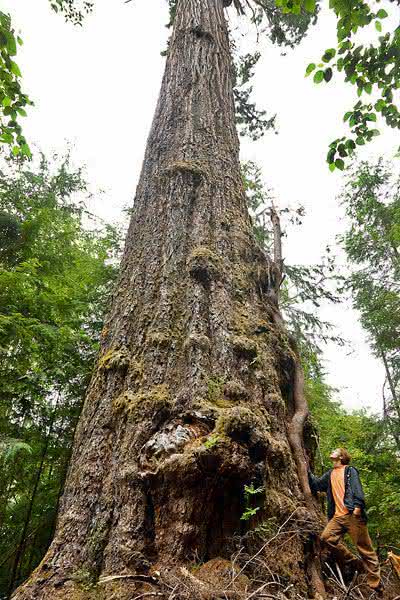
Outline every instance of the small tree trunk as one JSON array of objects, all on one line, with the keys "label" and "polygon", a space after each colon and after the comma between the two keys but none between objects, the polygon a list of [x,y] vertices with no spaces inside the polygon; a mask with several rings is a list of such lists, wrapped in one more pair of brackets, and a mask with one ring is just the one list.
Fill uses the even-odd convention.
[{"label": "small tree trunk", "polygon": [[392,395],[392,399],[397,415],[400,421],[400,403],[392,375],[385,352],[381,348],[380,351],[381,357],[384,365],[385,371],[389,385],[390,390]]},{"label": "small tree trunk", "polygon": [[28,508],[25,518],[19,544],[15,553],[13,564],[11,570],[8,588],[8,596],[10,596],[15,586],[17,571],[23,556],[27,534],[32,514],[33,508],[44,467],[55,415],[55,409],[51,418],[48,432],[45,439],[41,453],[39,466],[34,479],[34,483],[29,501]]},{"label": "small tree trunk", "polygon": [[[96,581],[100,577],[153,572],[218,557],[231,558],[233,536],[242,530],[243,485],[252,481],[265,488],[265,501],[259,514],[283,522],[304,507],[304,499],[286,429],[286,420],[293,412],[292,378],[296,366],[285,332],[265,315],[271,312],[269,275],[272,265],[254,239],[241,177],[232,88],[232,69],[228,35],[222,0],[179,0],[160,96],[148,142],[112,309],[103,331],[101,351],[75,437],[74,449],[53,544],[34,576],[15,594],[15,600],[91,597],[79,587],[79,581]],[[284,562],[271,555],[269,568],[291,573],[292,582],[304,589],[308,574],[298,566],[306,561],[301,531],[284,550]],[[103,586],[105,597],[131,598],[136,585],[128,577]]]},{"label": "small tree trunk", "polygon": [[400,450],[400,437],[398,429],[398,423],[400,423],[400,403],[396,389],[396,388],[385,352],[380,348],[379,351],[384,365],[386,376],[389,386],[390,391],[392,396],[392,401],[395,409],[396,415],[396,419],[397,423],[393,423],[393,420],[386,408],[385,405],[384,391],[383,390],[384,406],[384,418],[386,418],[389,428],[398,449]]}]

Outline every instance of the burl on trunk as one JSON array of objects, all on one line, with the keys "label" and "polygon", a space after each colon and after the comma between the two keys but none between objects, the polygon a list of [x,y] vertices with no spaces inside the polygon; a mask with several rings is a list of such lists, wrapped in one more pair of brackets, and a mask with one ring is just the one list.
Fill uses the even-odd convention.
[{"label": "burl on trunk", "polygon": [[[176,564],[190,566],[191,562],[231,557],[233,536],[243,533],[243,486],[252,482],[266,489],[260,519],[275,517],[280,524],[304,503],[285,427],[293,412],[294,356],[284,331],[275,324],[270,300],[274,267],[255,241],[245,199],[240,170],[232,88],[232,68],[223,0],[179,0],[161,91],[148,142],[129,229],[120,276],[102,338],[101,351],[76,434],[73,454],[54,540],[44,560],[28,582],[16,592],[14,599],[91,598],[86,583],[105,576],[152,572]],[[305,586],[305,553],[302,540],[296,534],[274,565],[300,586]],[[135,583],[129,579],[120,579],[118,591],[103,584],[104,598],[131,598]]]}]

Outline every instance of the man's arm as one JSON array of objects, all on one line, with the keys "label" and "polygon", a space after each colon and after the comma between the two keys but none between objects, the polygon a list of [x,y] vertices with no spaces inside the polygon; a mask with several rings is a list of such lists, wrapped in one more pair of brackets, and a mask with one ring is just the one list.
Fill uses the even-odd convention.
[{"label": "man's arm", "polygon": [[350,483],[353,495],[353,498],[355,509],[356,514],[358,514],[362,511],[360,510],[365,508],[365,501],[364,494],[361,482],[358,471],[354,467],[350,467]]},{"label": "man's arm", "polygon": [[308,469],[308,475],[310,488],[313,494],[315,494],[318,492],[327,492],[329,483],[330,475],[330,471],[328,471],[318,478]]}]

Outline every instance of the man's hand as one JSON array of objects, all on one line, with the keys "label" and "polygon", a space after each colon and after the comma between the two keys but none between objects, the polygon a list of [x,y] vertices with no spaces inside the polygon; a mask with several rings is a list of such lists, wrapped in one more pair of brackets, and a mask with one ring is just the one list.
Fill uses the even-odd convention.
[{"label": "man's hand", "polygon": [[360,507],[356,507],[354,510],[354,515],[361,515],[361,509]]}]

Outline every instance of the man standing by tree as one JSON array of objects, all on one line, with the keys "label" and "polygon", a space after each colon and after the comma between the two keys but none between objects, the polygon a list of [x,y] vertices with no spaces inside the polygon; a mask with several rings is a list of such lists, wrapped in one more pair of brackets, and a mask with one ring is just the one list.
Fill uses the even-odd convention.
[{"label": "man standing by tree", "polygon": [[332,451],[330,457],[334,466],[318,479],[309,471],[309,479],[310,487],[313,493],[326,492],[328,505],[328,523],[321,535],[322,541],[332,549],[339,548],[348,563],[354,562],[355,557],[340,541],[344,534],[348,533],[361,556],[367,575],[367,584],[380,595],[382,591],[379,562],[368,532],[363,489],[357,469],[349,465],[351,457],[347,450],[343,448],[338,448]]}]

